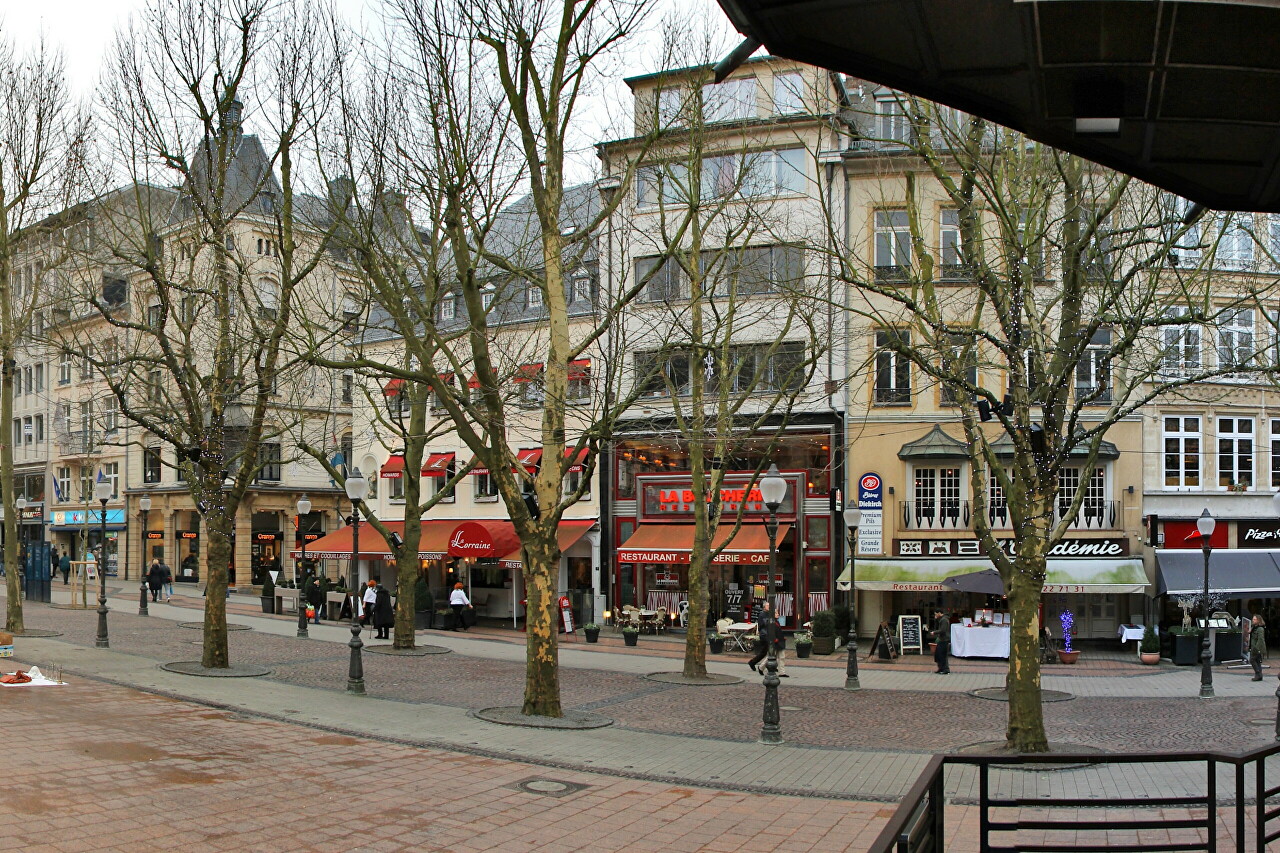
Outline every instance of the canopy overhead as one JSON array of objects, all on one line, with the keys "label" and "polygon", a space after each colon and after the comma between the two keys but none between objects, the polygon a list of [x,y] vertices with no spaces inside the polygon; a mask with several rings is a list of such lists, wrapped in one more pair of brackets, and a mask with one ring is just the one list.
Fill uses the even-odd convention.
[{"label": "canopy overhead", "polygon": [[[928,560],[916,559],[859,559],[856,564],[856,585],[859,590],[884,591],[949,591],[942,581],[957,575],[993,570],[991,563],[981,558]],[[1145,592],[1149,584],[1141,560],[1134,558],[1117,559],[1047,559],[1047,576],[1042,590],[1049,593],[1124,594]]]},{"label": "canopy overhead", "polygon": [[[561,521],[557,529],[557,545],[562,554],[578,542],[596,523],[596,519],[573,519]],[[521,549],[517,549],[500,559],[500,563],[503,568],[518,569],[522,568],[523,553]]]},{"label": "canopy overhead", "polygon": [[737,29],[764,44],[771,54],[806,62],[937,101],[1008,126],[1036,139],[1134,176],[1213,209],[1280,212],[1280,111],[1274,94],[1280,86],[1280,51],[1276,51],[1280,4],[1266,0],[1231,2],[1134,2],[1130,0],[949,0],[940,3],[921,0],[718,0]]},{"label": "canopy overhead", "polygon": [[969,457],[968,447],[966,443],[949,435],[943,431],[940,425],[935,424],[931,431],[923,437],[903,445],[898,453],[898,458],[906,460],[943,459],[963,459]]},{"label": "canopy overhead", "polygon": [[999,573],[994,568],[947,577],[942,581],[942,585],[954,591],[1001,596],[1005,595],[1005,585]]},{"label": "canopy overhead", "polygon": [[[689,564],[693,546],[695,524],[642,524],[618,550],[619,561],[626,563]],[[767,565],[769,561],[769,545],[767,532],[762,524],[743,524],[734,536],[732,524],[721,524],[712,536],[711,546],[713,550],[723,546],[724,550],[713,558],[714,563],[739,563]],[[791,528],[789,524],[779,524],[775,542],[782,543]]]},{"label": "canopy overhead", "polygon": [[[1209,591],[1231,598],[1267,597],[1280,596],[1280,551],[1227,549],[1211,551],[1209,566]],[[1164,595],[1202,594],[1204,581],[1204,556],[1200,550],[1156,550],[1157,580],[1157,594]]]},{"label": "canopy overhead", "polygon": [[[352,555],[353,537],[353,528],[348,525],[308,543],[306,554],[309,559],[350,559]],[[457,520],[430,520],[421,522],[418,558],[423,559],[439,559],[445,554],[449,537],[457,525]],[[389,546],[376,529],[367,522],[361,521],[359,532],[360,559],[393,559]],[[403,538],[405,522],[383,522],[387,528]],[[302,549],[290,550],[291,557],[298,558],[302,557]]]}]

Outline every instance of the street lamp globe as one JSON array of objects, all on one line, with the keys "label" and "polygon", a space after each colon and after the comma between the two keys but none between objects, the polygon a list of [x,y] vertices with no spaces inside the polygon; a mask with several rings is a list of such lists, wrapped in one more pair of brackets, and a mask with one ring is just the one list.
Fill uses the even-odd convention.
[{"label": "street lamp globe", "polygon": [[367,480],[358,468],[353,468],[350,472],[345,481],[344,487],[348,498],[353,501],[357,501],[363,497],[367,490]]},{"label": "street lamp globe", "polygon": [[782,478],[776,464],[771,464],[766,474],[760,481],[759,488],[764,502],[771,512],[775,512],[782,503],[786,496],[787,484],[786,480]]},{"label": "street lamp globe", "polygon": [[312,504],[310,500],[306,494],[304,494],[297,500],[297,512],[301,517],[310,513]]},{"label": "street lamp globe", "polygon": [[844,510],[843,516],[847,529],[852,530],[857,529],[860,525],[862,513],[859,508],[854,507]]},{"label": "street lamp globe", "polygon": [[1203,537],[1210,537],[1216,528],[1216,520],[1209,512],[1208,508],[1205,508],[1200,516],[1196,521],[1196,527],[1199,534]]},{"label": "street lamp globe", "polygon": [[27,501],[25,497],[19,496],[15,501],[15,508],[20,512],[25,509],[27,505]]},{"label": "street lamp globe", "polygon": [[152,508],[152,501],[148,494],[144,494],[139,500],[138,504],[140,511],[147,512]]},{"label": "street lamp globe", "polygon": [[94,496],[96,500],[104,503],[110,499],[112,494],[112,484],[108,481],[104,479],[98,481],[94,487]]}]

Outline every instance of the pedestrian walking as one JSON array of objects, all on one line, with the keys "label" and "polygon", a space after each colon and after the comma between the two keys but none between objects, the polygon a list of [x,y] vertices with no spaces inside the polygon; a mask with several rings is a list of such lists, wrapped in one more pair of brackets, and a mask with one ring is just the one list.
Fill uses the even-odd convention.
[{"label": "pedestrian walking", "polygon": [[761,607],[757,619],[758,637],[756,643],[755,655],[747,664],[753,671],[762,672],[757,666],[767,657],[770,647],[774,649],[779,677],[789,677],[785,672],[785,638],[777,621],[773,614],[771,602],[766,600]]},{"label": "pedestrian walking", "polygon": [[149,588],[153,602],[158,602],[159,600],[164,580],[164,573],[160,566],[159,559],[153,559],[147,574],[147,584]]},{"label": "pedestrian walking", "polygon": [[950,619],[941,609],[934,612],[935,619],[934,638],[936,644],[934,657],[937,667],[936,674],[949,674],[950,623]]},{"label": "pedestrian walking", "polygon": [[376,592],[377,580],[372,578],[368,580],[362,599],[362,615],[361,622],[367,624],[372,624],[372,620],[373,608],[376,602]]},{"label": "pedestrian walking", "polygon": [[394,612],[389,591],[380,584],[375,587],[375,599],[373,607],[373,625],[377,629],[376,638],[381,639],[389,639],[389,629],[394,626]]},{"label": "pedestrian walking", "polygon": [[471,603],[464,590],[464,585],[456,582],[450,596],[449,603],[455,615],[455,624],[453,630],[455,631],[467,629],[463,622],[463,612],[464,608],[469,607]]},{"label": "pedestrian walking", "polygon": [[306,598],[307,602],[313,609],[313,623],[319,625],[321,621],[320,615],[326,602],[326,597],[325,592],[318,578],[313,578],[310,583],[306,588]]},{"label": "pedestrian walking", "polygon": [[1249,643],[1250,663],[1254,672],[1253,681],[1262,681],[1262,661],[1267,649],[1266,643],[1265,624],[1260,614],[1256,614],[1252,617]]},{"label": "pedestrian walking", "polygon": [[57,548],[51,547],[50,550],[50,579],[57,577],[59,566],[59,560]]},{"label": "pedestrian walking", "polygon": [[58,568],[62,575],[64,585],[68,585],[71,566],[71,561],[66,549],[64,547],[58,561]]},{"label": "pedestrian walking", "polygon": [[171,601],[173,594],[173,574],[171,569],[162,559],[160,562],[160,568],[162,572],[163,586],[165,593],[165,598],[166,602]]}]

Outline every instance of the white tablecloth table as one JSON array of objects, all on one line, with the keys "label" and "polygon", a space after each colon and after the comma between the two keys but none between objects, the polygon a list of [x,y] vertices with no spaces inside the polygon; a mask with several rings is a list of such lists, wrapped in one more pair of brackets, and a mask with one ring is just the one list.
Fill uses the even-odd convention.
[{"label": "white tablecloth table", "polygon": [[973,626],[967,627],[961,624],[951,624],[951,654],[957,657],[973,657],[1008,658],[1010,651],[1010,628],[1005,626],[991,626],[987,627]]},{"label": "white tablecloth table", "polygon": [[1118,636],[1122,644],[1131,640],[1140,640],[1144,637],[1145,627],[1140,625],[1125,624],[1119,626],[1118,632]]}]

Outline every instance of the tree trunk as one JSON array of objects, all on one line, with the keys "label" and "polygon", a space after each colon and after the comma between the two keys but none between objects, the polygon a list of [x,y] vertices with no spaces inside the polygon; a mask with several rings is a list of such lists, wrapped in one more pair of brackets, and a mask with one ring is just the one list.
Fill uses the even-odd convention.
[{"label": "tree trunk", "polygon": [[[24,630],[23,611],[21,597],[21,580],[22,568],[19,556],[19,522],[15,506],[16,492],[13,474],[13,447],[9,441],[0,440],[0,493],[3,497],[4,515],[4,542],[3,557],[6,568],[6,630],[12,633],[20,633]],[[0,408],[0,425],[9,425],[13,419],[13,375],[9,367],[13,353],[11,347],[4,347],[0,352]],[[8,312],[12,309],[5,305],[1,310]]]},{"label": "tree trunk", "polygon": [[206,523],[209,530],[209,545],[206,572],[207,576],[203,636],[202,666],[206,668],[226,668],[230,666],[229,659],[226,614],[226,595],[231,548],[230,532],[234,517],[225,512],[214,511],[206,516]]},{"label": "tree trunk", "polygon": [[416,602],[415,595],[418,570],[417,541],[415,536],[411,554],[407,546],[397,561],[397,596],[392,645],[394,649],[415,649],[415,618]]},{"label": "tree trunk", "polygon": [[529,542],[525,544],[523,573],[526,590],[526,682],[522,714],[557,718],[563,716],[562,711],[558,678],[558,640],[555,621],[555,571],[558,561],[544,542]]},{"label": "tree trunk", "polygon": [[1039,654],[1039,607],[1044,574],[1043,538],[1034,538],[1018,541],[1019,552],[1008,596],[1012,622],[1010,645],[1009,669],[1006,684],[1008,696],[1008,714],[1007,743],[1013,751],[1030,753],[1047,752],[1048,748],[1043,719]]},{"label": "tree trunk", "polygon": [[683,671],[683,675],[688,678],[707,678],[706,659],[707,645],[705,628],[709,604],[708,583],[708,570],[709,554],[705,548],[700,553],[695,549],[695,555],[690,562],[688,579],[689,608]]}]

